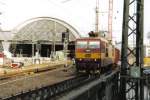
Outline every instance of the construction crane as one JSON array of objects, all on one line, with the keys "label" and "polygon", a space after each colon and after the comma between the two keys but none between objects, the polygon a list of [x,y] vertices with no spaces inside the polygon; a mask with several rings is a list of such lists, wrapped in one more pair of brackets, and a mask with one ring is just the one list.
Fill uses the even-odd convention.
[{"label": "construction crane", "polygon": [[[113,12],[113,0],[109,0],[109,4],[108,15],[108,40],[112,41],[112,26]],[[95,34],[97,34],[97,36],[100,36],[99,31],[99,25],[100,27],[99,22],[99,0],[96,0],[96,4],[95,13]],[[65,0],[63,1],[61,2],[63,3],[65,3],[72,0]]]},{"label": "construction crane", "polygon": [[[112,26],[113,12],[113,0],[109,0],[109,4],[108,15],[108,40],[111,41],[112,41]],[[96,32],[99,36],[98,32],[99,34],[99,0],[96,0],[96,7],[95,11],[96,15],[95,28],[95,34]]]},{"label": "construction crane", "polygon": [[112,41],[112,26],[113,12],[113,0],[109,0],[109,6],[108,19],[108,37],[109,35],[108,40]]},{"label": "construction crane", "polygon": [[96,14],[95,17],[96,15],[95,20],[96,18],[95,23],[95,33],[99,36],[98,32],[99,34],[99,0],[96,0],[96,4],[95,13]]}]

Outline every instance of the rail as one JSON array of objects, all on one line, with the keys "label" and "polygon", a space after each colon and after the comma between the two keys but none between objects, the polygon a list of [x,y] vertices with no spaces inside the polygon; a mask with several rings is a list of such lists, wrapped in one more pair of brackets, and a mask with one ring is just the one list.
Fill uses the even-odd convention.
[{"label": "rail", "polygon": [[67,93],[59,97],[57,97],[57,100],[104,100],[102,99],[107,100],[117,100],[116,94],[117,96],[119,92],[118,85],[118,79],[119,71],[117,70],[113,71],[112,73],[108,74],[104,74],[99,77],[96,77],[95,80],[92,81],[86,84],[71,91],[70,91]]},{"label": "rail", "polygon": [[19,99],[24,100],[29,100],[33,99],[34,100],[38,98],[41,100],[45,100],[49,98],[51,98],[65,91],[67,91],[71,90],[71,89],[76,87],[80,85],[93,79],[94,78],[90,78],[90,79],[86,76],[77,76],[79,77],[72,78],[56,84],[52,85],[39,88],[38,88],[34,90],[27,90],[29,91],[18,93],[20,94],[12,95],[11,97],[3,98],[5,100],[14,100],[18,99],[21,100]]},{"label": "rail", "polygon": [[[12,95],[9,97],[3,99],[6,100],[37,100],[35,99],[41,100],[54,99],[54,100],[58,99],[65,100],[82,100],[86,98],[87,96],[89,99],[89,96],[95,94],[96,90],[102,91],[102,93],[106,92],[107,90],[108,94],[110,94],[109,91],[113,89],[114,90],[113,93],[114,94],[113,96],[117,94],[118,92],[118,80],[116,82],[115,79],[118,79],[118,74],[118,70],[116,70],[112,72],[108,74],[109,73],[106,73],[100,76],[98,75],[93,75],[89,77],[90,76],[84,75],[80,75],[78,76],[64,81],[53,85],[43,87],[34,89],[35,90],[30,90],[16,94],[17,95]],[[106,98],[106,95],[99,94],[102,95],[98,97],[103,98],[104,95]],[[90,99],[93,100],[95,99]],[[99,100],[101,100],[100,98]],[[90,92],[91,91],[93,92]],[[82,98],[83,97],[85,98]]]}]

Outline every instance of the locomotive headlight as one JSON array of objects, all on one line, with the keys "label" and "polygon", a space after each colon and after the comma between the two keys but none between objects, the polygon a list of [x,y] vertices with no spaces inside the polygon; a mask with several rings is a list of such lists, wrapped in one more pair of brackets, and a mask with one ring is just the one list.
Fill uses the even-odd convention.
[{"label": "locomotive headlight", "polygon": [[91,52],[91,50],[90,49],[86,49],[86,52]]}]

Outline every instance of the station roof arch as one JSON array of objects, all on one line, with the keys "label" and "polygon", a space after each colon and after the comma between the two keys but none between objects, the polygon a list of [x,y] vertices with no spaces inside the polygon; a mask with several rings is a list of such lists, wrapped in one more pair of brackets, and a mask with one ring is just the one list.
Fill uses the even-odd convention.
[{"label": "station roof arch", "polygon": [[55,36],[55,40],[59,42],[60,42],[62,37],[61,33],[66,31],[67,28],[69,31],[69,40],[71,41],[75,41],[75,39],[81,37],[81,36],[77,30],[72,26],[66,22],[62,20],[56,18],[48,17],[35,17],[37,18],[33,18],[26,21],[22,23],[12,30],[13,35],[12,40],[21,41],[27,41],[25,40],[32,41],[52,41],[54,37],[53,38],[54,33],[56,33]]}]

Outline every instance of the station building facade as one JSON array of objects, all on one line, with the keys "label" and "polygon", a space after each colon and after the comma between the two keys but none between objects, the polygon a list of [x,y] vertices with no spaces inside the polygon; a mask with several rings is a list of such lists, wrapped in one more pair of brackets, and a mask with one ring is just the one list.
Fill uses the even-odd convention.
[{"label": "station building facade", "polygon": [[10,31],[0,31],[0,40],[2,44],[1,48],[0,46],[1,50],[2,50],[11,52],[14,57],[22,56],[25,57],[31,57],[35,55],[35,51],[36,53],[38,51],[41,57],[48,57],[51,55],[52,51],[59,51],[64,49],[64,44],[67,40],[68,47],[67,47],[70,52],[71,56],[75,56],[73,55],[74,51],[73,51],[75,48],[75,42],[76,38],[80,38],[81,37],[79,33],[76,29],[66,22],[62,20],[56,18],[46,17],[40,17],[36,18],[30,19],[22,23],[12,30]]}]

